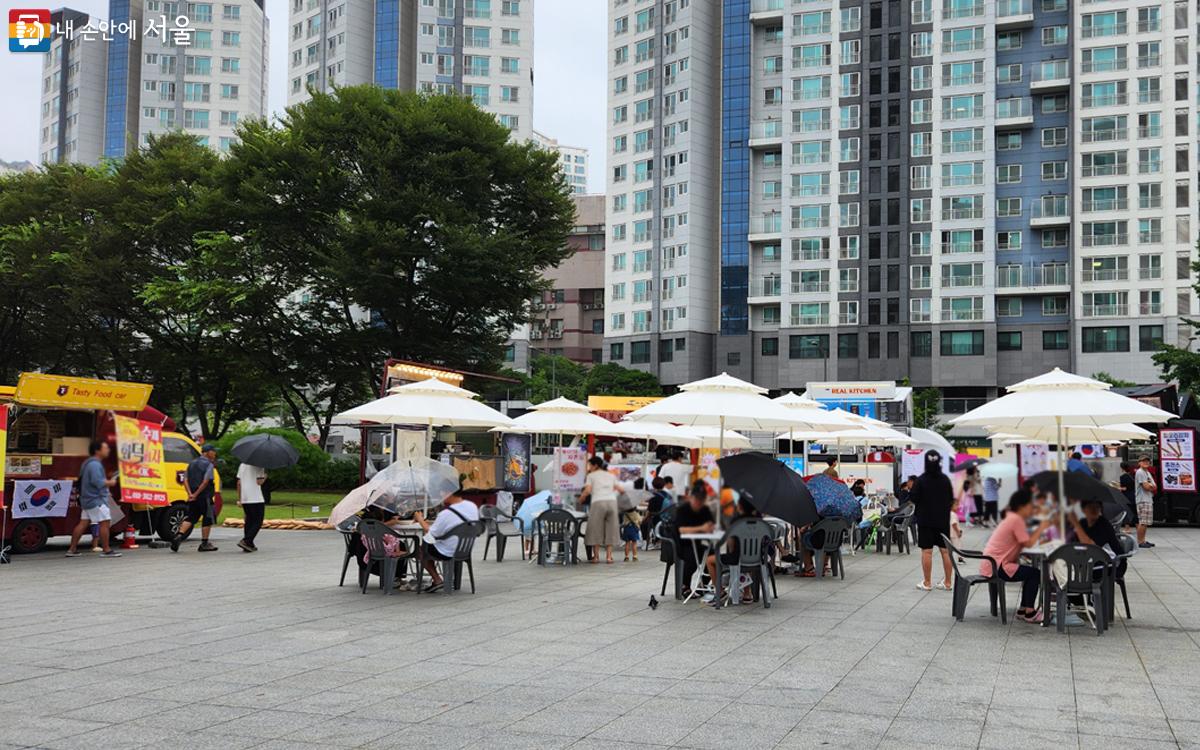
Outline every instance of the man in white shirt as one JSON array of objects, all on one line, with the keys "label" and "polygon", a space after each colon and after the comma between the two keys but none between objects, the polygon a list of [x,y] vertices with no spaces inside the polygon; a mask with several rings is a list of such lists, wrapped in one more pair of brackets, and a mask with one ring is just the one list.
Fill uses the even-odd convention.
[{"label": "man in white shirt", "polygon": [[444,582],[438,568],[438,563],[452,558],[457,548],[458,542],[457,536],[446,536],[448,532],[463,523],[477,521],[479,517],[478,507],[472,502],[464,499],[456,493],[444,500],[444,508],[437,516],[432,524],[426,521],[422,513],[418,512],[414,514],[414,520],[426,532],[423,539],[424,557],[424,567],[431,577],[431,584],[424,590],[431,593],[441,588]]},{"label": "man in white shirt", "polygon": [[1150,470],[1151,462],[1149,456],[1140,456],[1139,465],[1134,478],[1135,484],[1135,500],[1138,514],[1137,537],[1140,548],[1153,548],[1154,544],[1146,540],[1147,529],[1153,522],[1153,505],[1154,497],[1157,491],[1157,484]]},{"label": "man in white shirt", "polygon": [[268,477],[265,469],[242,462],[237,474],[238,504],[244,511],[244,535],[242,540],[238,542],[238,547],[247,553],[256,552],[255,538],[262,526],[265,510],[262,486]]},{"label": "man in white shirt", "polygon": [[688,466],[683,463],[680,454],[674,452],[668,461],[659,472],[664,478],[669,477],[673,480],[673,493],[677,501],[687,495],[689,490],[689,480],[691,472]]}]

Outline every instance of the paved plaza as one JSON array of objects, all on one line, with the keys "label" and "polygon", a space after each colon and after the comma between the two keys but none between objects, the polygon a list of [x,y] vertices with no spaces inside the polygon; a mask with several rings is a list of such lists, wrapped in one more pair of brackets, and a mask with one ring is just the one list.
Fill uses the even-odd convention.
[{"label": "paved plaza", "polygon": [[[1200,529],[1153,529],[1157,549],[1136,555],[1129,576],[1133,621],[1118,620],[1102,638],[1083,626],[1066,636],[1018,622],[1004,628],[987,614],[986,591],[975,590],[965,623],[952,621],[948,592],[916,592],[917,556],[861,554],[848,559],[846,581],[781,578],[775,607],[710,608],[667,600],[653,612],[646,604],[663,577],[655,552],[638,564],[545,569],[516,560],[476,562],[478,595],[366,594],[336,584],[344,546],[332,532],[263,532],[256,555],[237,552],[235,530],[220,529],[216,554],[141,549],[116,560],[64,558],[57,549],[0,568],[0,747],[81,748],[497,748],[808,748],[812,747],[1125,748],[1200,747]],[[982,532],[968,531],[967,546],[978,546]]]}]

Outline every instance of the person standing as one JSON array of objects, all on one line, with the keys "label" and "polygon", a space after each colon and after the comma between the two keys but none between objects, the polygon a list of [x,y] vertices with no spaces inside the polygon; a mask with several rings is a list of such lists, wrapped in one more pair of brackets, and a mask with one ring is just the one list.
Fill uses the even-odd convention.
[{"label": "person standing", "polygon": [[1136,500],[1136,484],[1134,476],[1137,466],[1131,462],[1122,461],[1120,465],[1121,471],[1119,482],[1120,488],[1127,505],[1127,515],[1124,526],[1129,529],[1138,526],[1138,516]]},{"label": "person standing", "polygon": [[914,518],[918,526],[918,546],[921,550],[922,580],[916,587],[924,592],[932,590],[931,582],[932,572],[932,550],[936,547],[940,549],[943,563],[944,580],[936,585],[940,590],[952,590],[953,578],[952,562],[943,538],[950,535],[949,519],[954,503],[954,494],[950,480],[942,471],[942,457],[938,452],[930,450],[925,457],[925,470],[915,484],[910,497],[916,508]]},{"label": "person standing", "polygon": [[215,551],[219,549],[209,541],[212,526],[214,522],[213,503],[215,475],[214,468],[218,453],[212,444],[206,444],[202,449],[202,454],[189,463],[185,475],[184,487],[188,495],[187,514],[171,544],[172,551],[177,552],[184,538],[197,522],[202,522],[202,541],[197,550],[203,552]]},{"label": "person standing", "polygon": [[239,467],[237,477],[237,486],[239,494],[238,504],[244,511],[244,536],[237,546],[247,553],[257,551],[255,539],[262,526],[265,510],[263,486],[267,478],[267,473],[265,469],[243,462]]},{"label": "person standing", "polygon": [[77,545],[84,531],[94,524],[98,530],[93,532],[93,543],[98,539],[102,549],[101,557],[120,557],[121,553],[110,548],[110,533],[111,514],[108,504],[110,497],[109,488],[116,485],[116,479],[107,477],[103,465],[104,460],[109,456],[110,450],[108,443],[100,441],[92,441],[89,446],[89,455],[80,468],[79,483],[79,500],[81,508],[81,518],[73,530],[69,547],[66,557],[78,557]]},{"label": "person standing", "polygon": [[615,477],[608,471],[604,460],[594,455],[589,461],[589,470],[579,501],[589,500],[589,512],[584,544],[591,547],[593,552],[590,562],[594,564],[598,563],[600,547],[605,547],[607,564],[613,563],[613,546],[618,543],[620,530],[619,525],[618,494],[621,489]]},{"label": "person standing", "polygon": [[982,521],[985,527],[998,524],[999,520],[998,508],[1002,483],[1000,478],[992,476],[984,477],[982,484],[984,508]]},{"label": "person standing", "polygon": [[1154,507],[1153,503],[1157,488],[1157,484],[1150,469],[1151,463],[1149,456],[1142,455],[1138,462],[1139,466],[1135,474],[1135,497],[1137,513],[1137,539],[1140,548],[1153,548],[1155,544],[1146,540],[1147,529],[1153,524]]},{"label": "person standing", "polygon": [[973,523],[984,524],[985,509],[982,485],[980,481],[978,468],[972,466],[966,470],[964,482],[964,493],[971,499],[973,510],[969,515]]}]

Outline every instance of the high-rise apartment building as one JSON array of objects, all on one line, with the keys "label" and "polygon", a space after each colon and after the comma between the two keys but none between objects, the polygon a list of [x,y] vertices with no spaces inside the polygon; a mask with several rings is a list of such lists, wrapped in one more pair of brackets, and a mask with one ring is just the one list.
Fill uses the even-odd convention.
[{"label": "high-rise apartment building", "polygon": [[559,155],[559,162],[562,173],[568,184],[573,194],[580,195],[588,193],[589,159],[589,152],[587,148],[564,145],[557,140],[535,130],[533,134],[533,139],[541,148],[555,152]]},{"label": "high-rise apartment building", "polygon": [[602,361],[604,337],[605,303],[603,286],[605,255],[605,200],[603,195],[577,195],[573,197],[576,212],[576,224],[567,238],[567,247],[572,253],[556,267],[547,271],[545,277],[551,288],[535,303],[531,322],[512,333],[506,347],[505,366],[528,372],[531,354],[536,353],[566,357],[580,363],[593,363]]},{"label": "high-rise apartment building", "polygon": [[310,90],[327,91],[333,87],[372,83],[386,88],[461,93],[470,96],[481,109],[492,113],[521,140],[532,138],[533,60],[533,0],[291,0],[288,71],[288,101],[291,105],[308,99]]},{"label": "high-rise apartment building", "polygon": [[[810,381],[900,379],[942,387],[948,402],[969,401],[1055,365],[1143,382],[1158,379],[1150,354],[1162,343],[1187,339],[1179,318],[1195,310],[1192,271],[1197,222],[1197,17],[1192,3],[1119,0],[841,0],[724,0],[610,0],[609,317],[610,358],[657,372],[669,384],[725,370],[771,388],[798,388]],[[709,355],[691,358],[686,372],[665,342],[678,338],[680,319],[664,315],[668,294],[679,304],[680,288],[666,285],[663,268],[679,264],[679,211],[686,211],[687,329],[712,339]],[[678,188],[680,134],[686,132],[684,194]]]},{"label": "high-rise apartment building", "polygon": [[[238,121],[247,118],[267,115],[268,23],[260,0],[230,0],[181,3],[158,0],[111,0],[106,28],[102,31],[99,20],[73,10],[57,11],[53,19],[61,33],[55,36],[43,64],[43,96],[41,118],[41,157],[43,162],[70,161],[94,164],[103,157],[118,158],[147,143],[150,135],[182,129],[213,149],[228,151]],[[185,27],[187,44],[178,44],[173,31]]]}]

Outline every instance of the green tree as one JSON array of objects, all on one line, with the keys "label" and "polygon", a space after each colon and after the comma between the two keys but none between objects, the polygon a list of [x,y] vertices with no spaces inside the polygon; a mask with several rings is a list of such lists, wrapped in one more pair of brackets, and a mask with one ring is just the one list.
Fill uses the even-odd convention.
[{"label": "green tree", "polygon": [[[1193,393],[1200,393],[1200,354],[1192,349],[1197,337],[1197,330],[1200,330],[1200,321],[1183,317],[1181,322],[1192,330],[1187,346],[1181,347],[1165,344],[1151,358],[1159,368],[1163,379],[1168,382],[1177,382],[1180,390]],[[1200,262],[1191,265],[1194,274],[1200,279]],[[1200,280],[1192,288],[1200,293]],[[1200,243],[1196,246],[1200,253]]]},{"label": "green tree", "polygon": [[584,386],[587,395],[609,395],[654,396],[662,395],[663,389],[656,376],[640,370],[626,368],[618,364],[610,362],[593,366],[588,371]]},{"label": "green tree", "polygon": [[1096,380],[1106,383],[1115,388],[1130,388],[1138,385],[1131,381],[1120,379],[1106,372],[1101,371],[1092,374],[1091,377]]},{"label": "green tree", "polygon": [[936,431],[943,433],[948,427],[943,426],[937,418],[941,410],[941,391],[937,388],[930,387],[921,389],[915,389],[912,394],[913,404],[913,426]]}]

